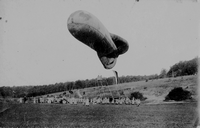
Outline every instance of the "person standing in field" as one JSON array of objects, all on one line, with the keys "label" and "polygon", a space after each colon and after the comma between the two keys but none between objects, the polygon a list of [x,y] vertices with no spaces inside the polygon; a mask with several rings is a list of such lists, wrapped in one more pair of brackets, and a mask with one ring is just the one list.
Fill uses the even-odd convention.
[{"label": "person standing in field", "polygon": [[134,96],[131,101],[131,104],[134,105],[135,103],[135,101]]},{"label": "person standing in field", "polygon": [[33,98],[33,102],[35,105],[36,101],[36,98],[34,96]]},{"label": "person standing in field", "polygon": [[139,107],[141,102],[140,99],[136,99],[136,101],[135,101],[137,106]]},{"label": "person standing in field", "polygon": [[85,105],[88,106],[89,106],[89,100],[90,99],[86,98],[86,102]]}]

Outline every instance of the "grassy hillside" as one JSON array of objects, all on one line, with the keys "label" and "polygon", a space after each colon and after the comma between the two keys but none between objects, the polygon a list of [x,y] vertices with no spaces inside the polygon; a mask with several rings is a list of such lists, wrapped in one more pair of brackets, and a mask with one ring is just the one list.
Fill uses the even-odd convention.
[{"label": "grassy hillside", "polygon": [[[197,75],[190,75],[192,76],[187,76],[172,78],[167,78],[154,80],[144,81],[133,82],[120,84],[115,85],[98,87],[94,87],[82,89],[80,89],[80,92],[83,96],[84,92],[86,94],[84,96],[92,98],[90,97],[93,97],[106,95],[111,95],[120,96],[119,91],[119,89],[122,93],[122,90],[125,96],[131,95],[129,94],[132,92],[138,91],[141,92],[147,98],[146,102],[156,102],[154,103],[160,102],[164,100],[166,95],[174,88],[177,87],[181,87],[191,92],[194,99],[196,99],[197,95],[196,89],[197,91]],[[58,92],[60,93],[49,94],[52,95],[58,95],[63,93],[65,92]],[[69,92],[67,91],[66,93],[68,94]]]},{"label": "grassy hillside", "polygon": [[[0,101],[0,127],[95,127],[120,127],[118,128],[127,127],[145,127],[158,128],[165,127],[182,128],[186,128],[194,126],[196,120],[198,115],[197,111],[198,107],[196,102],[188,103],[160,104],[151,104],[154,103],[161,103],[167,94],[175,87],[181,87],[191,92],[194,98],[198,97],[197,96],[197,76],[183,76],[185,77],[170,78],[160,79],[146,82],[146,81],[133,82],[129,83],[115,85],[102,87],[88,88],[80,90],[81,95],[85,91],[85,96],[89,97],[93,97],[104,94],[108,91],[115,92],[119,90],[123,91],[125,95],[129,95],[132,92],[138,91],[142,93],[147,99],[138,108],[134,105],[95,105],[85,106],[80,104],[76,105],[52,104],[34,104],[30,103],[25,104],[13,103],[4,101]],[[59,95],[65,92],[58,92],[60,93],[49,94],[52,95]],[[99,92],[103,92],[100,95]]]}]

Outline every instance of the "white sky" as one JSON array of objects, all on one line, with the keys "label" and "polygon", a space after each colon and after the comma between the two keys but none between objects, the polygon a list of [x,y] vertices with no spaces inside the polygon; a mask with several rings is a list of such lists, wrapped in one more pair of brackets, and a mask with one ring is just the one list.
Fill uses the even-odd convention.
[{"label": "white sky", "polygon": [[[3,17],[0,21],[0,86],[36,85],[51,84],[58,82],[63,82],[81,79],[81,80],[95,78],[99,75],[106,77],[113,76],[112,70],[118,71],[119,76],[134,75],[142,75],[159,74],[162,68],[169,70],[170,66],[182,60],[188,60],[192,59],[198,55],[199,51],[200,4],[189,0],[182,1],[168,0],[140,0],[138,3],[133,0],[61,0],[57,1],[51,0],[31,0],[0,0],[0,17]],[[105,69],[98,58],[96,52],[74,38],[69,32],[67,28],[67,20],[70,14],[78,10],[85,10],[93,14],[102,22],[109,32],[114,33],[122,37],[128,41],[130,47],[127,53],[119,56],[117,63],[113,69],[109,70]]]}]

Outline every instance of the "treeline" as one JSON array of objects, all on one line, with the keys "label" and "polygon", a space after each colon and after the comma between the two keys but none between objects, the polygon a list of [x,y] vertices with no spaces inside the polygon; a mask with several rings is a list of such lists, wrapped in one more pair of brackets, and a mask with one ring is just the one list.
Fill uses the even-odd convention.
[{"label": "treeline", "polygon": [[[5,87],[6,86],[0,87],[0,97],[23,97],[25,96],[29,97],[33,97],[48,94],[64,91],[67,91],[75,89],[81,89],[91,87],[102,86],[106,86],[115,84],[114,75],[113,77],[103,78],[101,80],[93,79],[87,80],[89,79],[83,80],[79,80],[71,82],[67,82],[61,83],[63,82],[53,84],[32,86],[31,85],[27,86],[23,86]],[[172,77],[188,75],[192,75],[197,74],[198,68],[198,64],[199,58],[194,58],[194,59],[187,61],[179,61],[181,62],[175,64],[167,71],[166,69],[162,69],[160,74],[148,75],[147,77],[146,75],[142,76],[122,76],[118,78],[119,83],[124,83],[140,81],[146,80],[145,81],[162,78],[168,77]]]},{"label": "treeline", "polygon": [[197,57],[193,59],[188,61],[180,61],[180,62],[173,65],[167,73],[167,76],[170,77],[175,77],[179,76],[192,75],[197,74],[198,70],[198,62],[200,62],[200,59]]},{"label": "treeline", "polygon": [[[83,80],[78,80],[73,82],[69,82],[61,83],[63,82],[52,84],[46,85],[28,86],[23,86],[5,87],[6,86],[0,87],[0,97],[15,97],[15,98],[27,96],[28,97],[32,97],[44,95],[53,93],[65,91],[69,91],[75,89],[80,89],[92,87],[102,86],[106,86],[115,84],[115,77],[113,76],[114,77],[102,78],[101,80],[93,79],[87,80],[89,79]],[[119,83],[126,83],[135,81],[139,81],[143,80],[152,79],[158,78],[158,75],[151,75],[149,76],[125,76],[119,77]]]}]

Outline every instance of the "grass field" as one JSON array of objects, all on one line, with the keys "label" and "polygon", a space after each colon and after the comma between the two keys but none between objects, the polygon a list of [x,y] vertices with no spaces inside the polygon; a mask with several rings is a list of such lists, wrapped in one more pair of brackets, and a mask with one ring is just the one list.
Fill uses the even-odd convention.
[{"label": "grass field", "polygon": [[[81,88],[80,92],[86,92],[85,96],[90,97],[97,96],[100,89],[106,89],[111,91],[118,90],[124,90],[125,95],[131,93],[129,92],[137,91],[141,92],[147,98],[139,107],[135,106],[127,105],[92,105],[88,106],[78,105],[54,104],[13,104],[10,102],[0,102],[0,127],[53,127],[51,128],[60,127],[78,127],[85,128],[83,127],[106,128],[121,128],[125,127],[142,128],[192,128],[194,124],[197,117],[197,102],[192,101],[185,103],[167,103],[163,102],[166,95],[175,87],[181,87],[191,92],[194,99],[198,98],[197,97],[197,88],[198,84],[197,80],[197,76],[183,76],[185,77],[170,78],[160,79],[147,81],[149,82],[142,81],[127,83],[103,87],[94,87],[82,89]],[[64,92],[58,92],[50,95],[58,95]]]},{"label": "grass field", "polygon": [[163,104],[142,104],[140,107],[128,105],[92,105],[88,106],[78,105],[49,104],[14,104],[10,105],[9,104],[10,108],[0,113],[0,127],[80,127],[82,128],[87,127],[104,128],[110,127],[108,128],[116,127],[121,128],[125,127],[144,128],[188,128],[192,127],[194,123],[197,116],[197,102],[187,103]]}]

